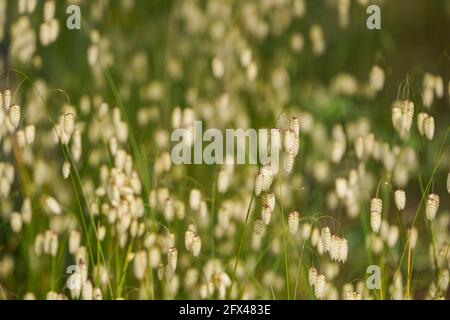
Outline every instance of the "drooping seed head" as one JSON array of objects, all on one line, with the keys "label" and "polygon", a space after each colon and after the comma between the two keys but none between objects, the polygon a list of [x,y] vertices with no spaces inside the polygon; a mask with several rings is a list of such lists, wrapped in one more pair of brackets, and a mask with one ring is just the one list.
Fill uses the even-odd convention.
[{"label": "drooping seed head", "polygon": [[265,200],[264,204],[266,204],[271,210],[273,212],[275,208],[276,202],[275,194],[272,192],[268,192],[265,196]]},{"label": "drooping seed head", "polygon": [[194,234],[193,238],[192,239],[192,252],[195,257],[196,257],[199,255],[201,248],[202,245],[200,236],[198,234]]},{"label": "drooping seed head", "polygon": [[428,140],[432,140],[434,136],[435,127],[435,123],[434,118],[435,117],[429,116],[424,119],[423,127],[425,136]]},{"label": "drooping seed head", "polygon": [[450,194],[450,171],[447,176],[447,185],[446,183],[448,193]]},{"label": "drooping seed head", "polygon": [[424,112],[420,112],[417,116],[417,127],[420,134],[422,137],[425,133],[424,128],[424,124],[425,120],[428,116],[428,114]]},{"label": "drooping seed head", "polygon": [[347,239],[343,238],[341,240],[339,254],[338,260],[344,264],[347,259],[348,253],[348,243]]},{"label": "drooping seed head", "polygon": [[292,117],[290,120],[290,129],[294,131],[296,137],[298,138],[300,133],[300,122],[298,118],[296,117]]},{"label": "drooping seed head", "polygon": [[380,230],[381,226],[381,213],[377,211],[372,211],[370,214],[370,223],[373,231],[378,234]]},{"label": "drooping seed head", "polygon": [[267,226],[270,223],[272,212],[271,208],[267,205],[263,205],[262,207],[261,218]]},{"label": "drooping seed head", "polygon": [[287,174],[291,173],[294,165],[294,161],[295,155],[292,153],[288,153],[285,158],[284,160],[283,167],[286,174]]},{"label": "drooping seed head", "polygon": [[59,204],[56,199],[50,196],[46,196],[44,199],[44,203],[49,211],[54,214],[58,215],[62,213],[62,210]]},{"label": "drooping seed head", "polygon": [[406,203],[406,195],[404,190],[400,189],[399,189],[395,191],[394,194],[395,203],[397,207],[400,211],[404,210]]},{"label": "drooping seed head", "polygon": [[8,111],[11,105],[11,91],[10,89],[6,89],[4,92],[3,99],[5,111],[6,110]]},{"label": "drooping seed head", "polygon": [[177,266],[178,252],[176,248],[175,247],[171,247],[168,251],[167,260],[168,266],[174,271],[175,271]]},{"label": "drooping seed head", "polygon": [[268,191],[273,181],[273,172],[272,168],[270,164],[265,164],[261,169],[260,171],[263,177],[262,190],[263,192]]},{"label": "drooping seed head", "polygon": [[431,221],[434,219],[438,209],[440,200],[438,195],[436,194],[429,194],[426,203],[426,215],[427,219]]},{"label": "drooping seed head", "polygon": [[191,250],[192,246],[192,241],[195,234],[195,232],[189,229],[187,231],[186,229],[184,240],[186,249],[189,251]]},{"label": "drooping seed head", "polygon": [[257,219],[254,223],[254,229],[255,235],[259,236],[263,234],[265,230],[265,224],[263,220],[259,219]]},{"label": "drooping seed head", "polygon": [[8,111],[10,123],[15,128],[17,128],[20,122],[21,116],[21,110],[19,105],[14,105],[10,107]]},{"label": "drooping seed head", "polygon": [[341,247],[342,239],[337,236],[333,235],[331,236],[330,251],[329,250],[332,261],[338,261],[340,257]]},{"label": "drooping seed head", "polygon": [[311,287],[315,285],[316,284],[317,274],[318,274],[316,268],[312,267],[309,270],[308,276],[308,280],[309,284]]},{"label": "drooping seed head", "polygon": [[295,234],[298,230],[299,224],[299,212],[297,211],[293,211],[289,213],[288,218],[288,225],[289,231],[291,234]]},{"label": "drooping seed head", "polygon": [[326,283],[326,279],[324,275],[322,274],[318,274],[320,275],[317,275],[314,289],[315,295],[317,299],[323,299],[325,296]]},{"label": "drooping seed head", "polygon": [[326,252],[330,251],[331,247],[331,233],[329,227],[325,227],[321,229],[321,238],[322,242],[325,252]]}]

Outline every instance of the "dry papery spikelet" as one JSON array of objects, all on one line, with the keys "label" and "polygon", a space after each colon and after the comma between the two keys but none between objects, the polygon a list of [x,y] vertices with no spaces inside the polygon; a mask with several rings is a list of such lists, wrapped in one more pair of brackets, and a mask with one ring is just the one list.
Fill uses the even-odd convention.
[{"label": "dry papery spikelet", "polygon": [[44,202],[49,211],[54,214],[58,215],[62,213],[62,210],[57,200],[54,198],[50,196],[46,196],[44,199]]},{"label": "dry papery spikelet", "polygon": [[324,275],[322,274],[318,274],[316,278],[315,284],[314,287],[314,292],[317,299],[322,299],[325,297],[326,285],[326,279]]},{"label": "dry papery spikelet", "polygon": [[297,232],[299,225],[299,214],[297,211],[293,211],[288,214],[288,225],[289,231],[291,234],[295,234]]},{"label": "dry papery spikelet", "polygon": [[338,261],[343,263],[346,261],[348,253],[348,243],[346,239],[341,238],[334,235],[331,236],[330,251],[330,256],[333,261]]},{"label": "dry papery spikelet", "polygon": [[309,284],[310,286],[314,286],[316,282],[317,276],[318,274],[316,268],[312,267],[309,269],[308,278]]},{"label": "dry papery spikelet", "polygon": [[423,129],[425,136],[428,140],[432,140],[434,136],[435,126],[435,122],[434,117],[430,116],[427,116],[423,121]]},{"label": "dry papery spikelet", "polygon": [[434,220],[435,217],[438,209],[440,200],[438,195],[436,194],[429,194],[426,201],[426,206],[425,210],[427,219],[431,221]]},{"label": "dry papery spikelet", "polygon": [[291,173],[293,168],[294,164],[295,155],[292,153],[288,153],[285,157],[283,165],[284,170],[286,174],[287,174]]},{"label": "dry papery spikelet", "polygon": [[21,116],[21,110],[19,105],[13,105],[8,109],[9,118],[11,125],[15,128],[17,128],[20,122]]},{"label": "dry papery spikelet", "polygon": [[371,212],[370,217],[370,221],[372,229],[375,233],[378,233],[380,229],[381,225],[381,218],[382,204],[382,200],[379,198],[374,198],[371,200],[371,204],[370,208]]},{"label": "dry papery spikelet", "polygon": [[133,263],[134,273],[135,277],[139,280],[143,279],[147,269],[147,260],[148,262],[147,253],[145,250],[140,250],[135,254],[134,259],[134,265]]},{"label": "dry papery spikelet", "polygon": [[192,252],[195,257],[197,257],[199,255],[201,248],[202,244],[201,243],[201,239],[199,235],[195,233],[192,239]]},{"label": "dry papery spikelet", "polygon": [[254,223],[254,230],[255,234],[259,236],[259,235],[263,235],[263,234],[265,230],[265,224],[263,220],[259,219],[256,219]]},{"label": "dry papery spikelet", "polygon": [[296,137],[299,137],[300,131],[300,122],[298,118],[296,117],[292,117],[290,120],[290,129],[294,131]]},{"label": "dry papery spikelet", "polygon": [[260,171],[263,177],[262,186],[262,191],[264,192],[268,191],[273,181],[273,172],[272,168],[270,164],[265,164],[261,169]]},{"label": "dry papery spikelet", "polygon": [[324,249],[326,252],[330,251],[331,247],[331,233],[329,227],[325,227],[321,229],[321,238]]},{"label": "dry papery spikelet", "polygon": [[404,210],[406,203],[406,195],[404,190],[400,189],[399,189],[394,192],[394,198],[397,209],[401,211]]},{"label": "dry papery spikelet", "polygon": [[261,218],[267,226],[269,224],[271,219],[272,213],[272,209],[267,205],[263,205],[262,207]]},{"label": "dry papery spikelet", "polygon": [[267,205],[271,210],[271,212],[273,212],[275,208],[276,202],[275,194],[273,192],[269,192],[265,194],[264,201],[265,199],[264,204]]},{"label": "dry papery spikelet", "polygon": [[256,174],[255,189],[255,195],[258,196],[260,195],[263,189],[264,178],[261,172],[258,172],[257,176]]},{"label": "dry papery spikelet", "polygon": [[392,120],[394,128],[399,132],[401,138],[405,138],[408,134],[410,130],[412,124],[414,113],[414,103],[410,100],[397,100],[393,102],[392,113]]},{"label": "dry papery spikelet", "polygon": [[176,248],[175,247],[171,247],[168,251],[167,257],[167,261],[168,265],[174,271],[175,271],[177,266],[178,252]]},{"label": "dry papery spikelet", "polygon": [[193,189],[192,191],[191,189],[189,201],[190,207],[192,210],[196,211],[200,209],[201,199],[201,194],[200,190],[196,189]]},{"label": "dry papery spikelet", "polygon": [[81,236],[78,230],[73,230],[70,232],[69,241],[69,253],[74,254],[75,254],[80,246],[81,240]]},{"label": "dry papery spikelet", "polygon": [[17,212],[13,212],[10,217],[10,220],[11,228],[15,233],[19,233],[22,229],[23,222],[21,214]]}]

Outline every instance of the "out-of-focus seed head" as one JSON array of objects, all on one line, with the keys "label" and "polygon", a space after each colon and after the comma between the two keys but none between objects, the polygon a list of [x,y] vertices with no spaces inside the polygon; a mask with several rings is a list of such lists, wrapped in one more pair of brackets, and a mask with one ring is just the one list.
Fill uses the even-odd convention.
[{"label": "out-of-focus seed head", "polygon": [[168,251],[167,260],[168,265],[174,271],[175,271],[177,266],[178,252],[176,248],[175,247],[171,247]]},{"label": "out-of-focus seed head", "polygon": [[308,280],[309,284],[311,287],[315,285],[318,273],[316,269],[317,268],[311,267],[309,270],[308,276]]},{"label": "out-of-focus seed head", "polygon": [[63,178],[66,179],[69,177],[71,169],[70,163],[67,161],[65,161],[62,168]]},{"label": "out-of-focus seed head", "polygon": [[291,129],[287,129],[289,130],[285,130],[284,135],[284,147],[286,152],[291,154],[294,153],[294,147],[296,136],[295,131]]},{"label": "out-of-focus seed head", "polygon": [[348,253],[348,243],[347,239],[343,238],[341,240],[339,254],[338,260],[344,264],[347,259]]},{"label": "out-of-focus seed head", "polygon": [[147,268],[147,260],[148,262],[147,256],[147,252],[144,250],[140,250],[135,254],[133,268],[134,266],[134,273],[135,277],[139,280],[141,280],[144,278]]},{"label": "out-of-focus seed head", "polygon": [[373,231],[378,234],[380,230],[381,226],[381,213],[377,211],[372,211],[370,214],[370,223]]},{"label": "out-of-focus seed head", "polygon": [[288,225],[289,231],[291,234],[295,234],[298,230],[299,224],[299,212],[297,211],[293,211],[289,213],[288,218]]},{"label": "out-of-focus seed head", "polygon": [[50,196],[46,196],[44,199],[44,203],[49,211],[54,214],[57,215],[61,214],[62,212],[62,210],[57,200],[54,198]]},{"label": "out-of-focus seed head", "polygon": [[330,251],[331,247],[331,233],[329,227],[323,227],[321,230],[321,238],[324,249],[326,252]]},{"label": "out-of-focus seed head", "polygon": [[424,119],[423,126],[423,130],[425,135],[428,140],[432,140],[434,136],[435,126],[435,124],[434,117],[430,116],[428,116]]},{"label": "out-of-focus seed head", "polygon": [[202,245],[200,236],[198,234],[194,234],[193,238],[192,239],[192,252],[195,257],[196,257],[199,255],[201,248]]},{"label": "out-of-focus seed head", "polygon": [[258,196],[261,194],[263,187],[264,178],[261,172],[258,172],[257,176],[256,174],[255,189],[255,195]]},{"label": "out-of-focus seed head", "polygon": [[19,105],[14,105],[10,107],[8,111],[9,117],[10,122],[13,127],[16,128],[18,127],[20,122],[21,116],[21,110]]},{"label": "out-of-focus seed head", "polygon": [[296,117],[292,117],[290,120],[290,129],[294,131],[296,137],[298,138],[300,133],[300,122],[298,118]]},{"label": "out-of-focus seed head", "polygon": [[315,289],[314,292],[317,299],[322,299],[325,297],[326,285],[326,279],[324,275],[322,274],[318,275],[317,275],[314,288]]},{"label": "out-of-focus seed head", "polygon": [[192,189],[190,193],[189,203],[191,210],[196,211],[200,209],[201,199],[201,194],[200,190],[196,189]]},{"label": "out-of-focus seed head", "polygon": [[10,217],[10,220],[11,228],[15,233],[19,233],[22,229],[23,222],[22,217],[19,212],[13,212]]},{"label": "out-of-focus seed head", "polygon": [[446,185],[447,189],[447,191],[450,195],[450,171],[447,175],[447,181]]},{"label": "out-of-focus seed head", "polygon": [[332,261],[339,261],[340,256],[342,239],[337,236],[333,235],[331,236],[330,249],[331,250],[329,250]]},{"label": "out-of-focus seed head", "polygon": [[254,229],[255,235],[260,236],[264,234],[265,230],[265,224],[263,220],[259,219],[257,219],[254,223]]},{"label": "out-of-focus seed head", "polygon": [[261,218],[267,226],[270,222],[272,213],[271,207],[267,205],[263,205],[262,208]]}]

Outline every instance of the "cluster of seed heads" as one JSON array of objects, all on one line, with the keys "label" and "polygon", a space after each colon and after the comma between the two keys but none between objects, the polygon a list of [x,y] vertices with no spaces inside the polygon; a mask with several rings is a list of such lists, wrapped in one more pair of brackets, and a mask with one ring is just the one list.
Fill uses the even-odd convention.
[{"label": "cluster of seed heads", "polygon": [[326,285],[327,285],[325,276],[322,274],[318,273],[316,269],[312,266],[309,270],[308,277],[309,285],[314,288],[314,293],[317,299],[323,299],[325,298],[326,290]]},{"label": "cluster of seed heads", "polygon": [[347,259],[348,251],[348,242],[347,240],[331,234],[329,227],[323,227],[321,230],[320,235],[324,251],[329,253],[332,261],[336,261],[344,263]]},{"label": "cluster of seed heads", "polygon": [[411,128],[413,122],[414,110],[414,105],[413,101],[409,100],[397,100],[393,102],[392,111],[392,122],[394,127],[402,138],[406,138],[408,135]]}]

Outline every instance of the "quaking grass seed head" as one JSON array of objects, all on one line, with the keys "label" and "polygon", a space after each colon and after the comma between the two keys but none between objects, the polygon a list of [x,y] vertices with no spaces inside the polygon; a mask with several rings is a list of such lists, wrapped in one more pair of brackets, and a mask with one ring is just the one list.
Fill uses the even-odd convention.
[{"label": "quaking grass seed head", "polygon": [[20,106],[15,104],[10,107],[8,111],[10,123],[15,128],[17,128],[20,122],[21,116],[21,110]]},{"label": "quaking grass seed head", "polygon": [[263,205],[262,208],[261,218],[267,226],[269,224],[271,219],[272,213],[272,209],[267,205]]},{"label": "quaking grass seed head", "polygon": [[315,285],[318,273],[315,267],[310,267],[308,274],[308,280],[309,284],[311,287]]},{"label": "quaking grass seed head", "polygon": [[324,275],[322,274],[318,274],[320,275],[317,275],[314,288],[314,292],[317,299],[322,299],[325,297],[326,285],[326,279]]},{"label": "quaking grass seed head", "polygon": [[198,234],[194,234],[193,238],[192,239],[192,252],[195,257],[197,257],[199,256],[202,244],[200,236]]},{"label": "quaking grass seed head", "polygon": [[439,207],[440,200],[438,195],[436,194],[431,194],[427,197],[425,210],[427,219],[431,221],[435,218],[437,211]]},{"label": "quaking grass seed head", "polygon": [[174,271],[175,271],[177,266],[178,252],[176,248],[174,247],[170,247],[172,248],[169,248],[167,256],[167,262],[169,267]]},{"label": "quaking grass seed head", "polygon": [[293,211],[289,213],[288,218],[288,225],[289,231],[292,235],[293,234],[297,233],[299,225],[299,212],[297,211]]},{"label": "quaking grass seed head", "polygon": [[404,190],[400,189],[399,189],[394,192],[394,198],[397,209],[401,211],[404,210],[406,203],[406,194]]},{"label": "quaking grass seed head", "polygon": [[325,227],[321,229],[321,238],[322,242],[325,252],[326,252],[330,251],[331,247],[331,233],[329,227]]}]

